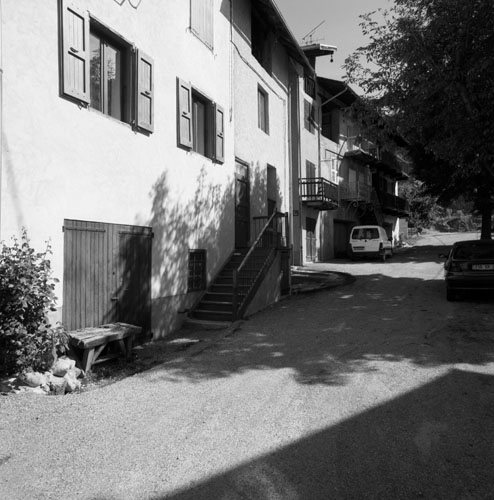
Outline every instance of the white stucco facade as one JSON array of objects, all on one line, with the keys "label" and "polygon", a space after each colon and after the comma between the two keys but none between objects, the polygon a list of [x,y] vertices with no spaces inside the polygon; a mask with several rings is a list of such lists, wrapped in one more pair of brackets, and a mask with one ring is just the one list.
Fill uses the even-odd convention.
[{"label": "white stucco facade", "polygon": [[[62,281],[63,271],[64,218],[153,227],[152,271],[153,333],[155,337],[163,336],[178,325],[179,312],[190,305],[194,294],[187,294],[188,250],[198,248],[207,249],[208,276],[213,276],[233,248],[233,218],[234,136],[231,115],[233,78],[231,57],[229,12],[223,13],[221,0],[214,0],[214,43],[212,49],[191,31],[189,2],[180,1],[143,0],[136,9],[130,3],[111,0],[78,0],[77,6],[124,40],[144,51],[154,59],[154,132],[147,134],[134,130],[132,126],[88,107],[83,107],[61,95],[60,41],[61,31],[58,0],[46,0],[34,6],[32,0],[3,0],[2,5],[2,148],[0,238],[7,243],[25,227],[33,247],[42,251],[47,240],[51,240],[53,275]],[[192,86],[224,109],[224,162],[216,162],[196,152],[177,147],[177,78],[190,82]],[[63,289],[60,282],[56,291],[62,308]]]}]

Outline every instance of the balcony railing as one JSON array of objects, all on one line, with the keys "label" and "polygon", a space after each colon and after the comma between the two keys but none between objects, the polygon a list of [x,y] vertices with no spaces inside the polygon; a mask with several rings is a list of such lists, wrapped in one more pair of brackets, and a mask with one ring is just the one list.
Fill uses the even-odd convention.
[{"label": "balcony railing", "polygon": [[338,186],[324,178],[320,177],[314,178],[303,178],[299,179],[299,194],[302,202],[319,210],[327,210],[336,209],[338,206]]},{"label": "balcony railing", "polygon": [[339,200],[354,201],[371,202],[371,186],[368,185],[361,182],[346,182],[342,181],[339,185]]},{"label": "balcony railing", "polygon": [[383,212],[390,213],[396,215],[403,216],[409,214],[409,205],[406,199],[393,195],[389,193],[378,191],[377,193],[379,201],[381,205]]},{"label": "balcony railing", "polygon": [[346,137],[346,142],[347,150],[346,155],[350,157],[360,157],[364,161],[372,163],[377,168],[391,173],[397,178],[407,178],[410,174],[410,164],[392,152],[386,150],[378,146],[372,142],[359,136]]},{"label": "balcony railing", "polygon": [[348,137],[346,142],[347,146],[347,152],[353,153],[358,152],[368,155],[377,160],[381,159],[381,149],[377,145],[370,141],[359,136],[352,137]]}]

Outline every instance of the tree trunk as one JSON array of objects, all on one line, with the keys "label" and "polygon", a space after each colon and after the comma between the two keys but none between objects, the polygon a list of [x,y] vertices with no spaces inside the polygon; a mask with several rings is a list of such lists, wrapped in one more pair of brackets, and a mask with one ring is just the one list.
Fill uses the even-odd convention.
[{"label": "tree trunk", "polygon": [[491,204],[484,204],[481,209],[482,222],[481,225],[481,234],[480,239],[485,240],[491,240],[492,238],[491,234],[492,214],[493,209]]}]

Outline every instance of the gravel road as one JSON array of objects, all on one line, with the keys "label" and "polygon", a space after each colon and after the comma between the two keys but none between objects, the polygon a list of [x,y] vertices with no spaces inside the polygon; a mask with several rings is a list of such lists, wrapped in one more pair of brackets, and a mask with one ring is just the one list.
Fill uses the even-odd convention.
[{"label": "gravel road", "polygon": [[441,259],[437,255],[459,235],[429,234],[385,263],[338,261],[311,265],[313,269],[352,273],[356,279],[352,284],[287,299],[245,321],[237,331],[196,356],[183,355],[153,369],[91,392],[57,397],[27,395],[0,397],[0,497],[10,500],[79,499],[92,500],[157,499],[262,500],[385,500],[414,499],[477,500],[494,498],[494,364],[493,299],[478,296],[450,304],[445,298]]}]

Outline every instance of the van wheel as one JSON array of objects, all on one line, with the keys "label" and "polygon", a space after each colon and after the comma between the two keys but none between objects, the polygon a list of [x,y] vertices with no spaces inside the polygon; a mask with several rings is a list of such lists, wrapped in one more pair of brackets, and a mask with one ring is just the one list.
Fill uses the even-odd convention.
[{"label": "van wheel", "polygon": [[447,287],[446,293],[446,297],[447,301],[454,301],[457,299],[457,295],[456,292],[448,288]]}]

